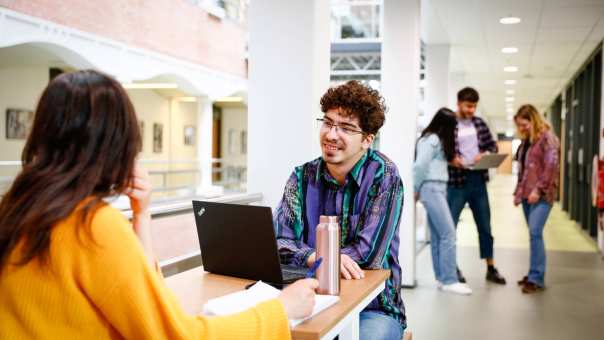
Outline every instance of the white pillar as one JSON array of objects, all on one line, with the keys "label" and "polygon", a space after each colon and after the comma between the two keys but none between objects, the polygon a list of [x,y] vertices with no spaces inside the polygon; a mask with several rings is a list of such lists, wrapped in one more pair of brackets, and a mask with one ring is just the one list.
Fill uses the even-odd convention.
[{"label": "white pillar", "polygon": [[456,109],[449,107],[449,68],[450,46],[447,44],[426,45],[426,76],[425,99],[426,103],[425,120],[426,124],[429,123],[436,111],[443,107],[448,107],[454,110]]},{"label": "white pillar", "polygon": [[449,106],[453,111],[457,111],[457,94],[463,87],[470,86],[467,82],[465,72],[456,72],[450,74],[449,79]]},{"label": "white pillar", "polygon": [[248,193],[261,192],[264,196],[264,204],[274,208],[282,196],[284,186],[294,167],[319,156],[317,152],[318,136],[314,132],[314,119],[321,117],[319,101],[320,97],[329,85],[330,44],[329,37],[329,1],[321,0],[291,1],[273,0],[255,0],[250,3],[249,16],[250,39],[249,46],[248,145]]},{"label": "white pillar", "polygon": [[397,164],[400,173],[405,187],[404,204],[400,227],[400,245],[399,258],[402,269],[402,285],[411,286],[415,284],[415,245],[416,241],[414,217],[414,205],[412,169],[416,131],[416,123],[418,112],[420,40],[419,29],[420,7],[420,0],[384,0],[384,24],[382,50],[382,91],[389,109],[386,115],[386,122],[381,131],[380,149]]},{"label": "white pillar", "polygon": [[212,190],[212,158],[213,126],[213,101],[209,98],[198,97],[197,125],[197,136],[196,140],[197,146],[197,152],[198,168],[200,171],[200,180],[199,180],[197,193],[202,195],[205,194],[211,194]]}]

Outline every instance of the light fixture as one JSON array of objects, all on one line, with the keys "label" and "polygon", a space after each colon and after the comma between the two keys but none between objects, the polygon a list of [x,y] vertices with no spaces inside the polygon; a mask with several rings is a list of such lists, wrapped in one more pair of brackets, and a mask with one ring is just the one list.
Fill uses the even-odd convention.
[{"label": "light fixture", "polygon": [[516,84],[516,80],[510,79],[509,80],[505,80],[504,83],[506,85],[514,85]]},{"label": "light fixture", "polygon": [[226,97],[218,98],[214,101],[217,102],[227,102],[232,103],[243,102],[243,98],[242,97],[238,97],[234,96],[232,97]]},{"label": "light fixture", "polygon": [[515,98],[513,97],[506,97],[505,100],[506,102],[511,103],[509,102],[514,102],[515,100]]},{"label": "light fixture", "polygon": [[515,94],[515,90],[511,89],[507,89],[506,92],[507,95],[511,95]]},{"label": "light fixture", "polygon": [[175,89],[179,86],[175,83],[126,83],[121,85],[127,89]]},{"label": "light fixture", "polygon": [[500,19],[499,22],[506,25],[517,24],[521,22],[521,18],[512,16],[508,16]]},{"label": "light fixture", "polygon": [[176,99],[181,102],[197,102],[197,98],[192,96],[184,96],[182,97],[177,97]]},{"label": "light fixture", "polygon": [[505,71],[503,72],[516,72],[518,71],[518,67],[516,66],[505,66],[503,70]]},{"label": "light fixture", "polygon": [[505,47],[501,49],[501,52],[507,54],[514,54],[518,52],[519,51],[517,47],[513,47],[512,46],[508,47]]}]

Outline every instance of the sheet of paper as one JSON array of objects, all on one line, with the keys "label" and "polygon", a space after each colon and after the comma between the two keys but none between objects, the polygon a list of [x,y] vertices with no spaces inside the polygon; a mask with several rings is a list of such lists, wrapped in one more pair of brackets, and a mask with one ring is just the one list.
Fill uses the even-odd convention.
[{"label": "sheet of paper", "polygon": [[[207,315],[226,315],[241,312],[256,305],[261,302],[275,298],[279,295],[281,291],[259,280],[258,282],[246,290],[240,291],[209,300],[204,306],[203,313]],[[290,327],[294,327],[309,318],[317,314],[340,300],[338,296],[324,295],[315,295],[315,305],[310,316],[304,319],[290,319]]]}]

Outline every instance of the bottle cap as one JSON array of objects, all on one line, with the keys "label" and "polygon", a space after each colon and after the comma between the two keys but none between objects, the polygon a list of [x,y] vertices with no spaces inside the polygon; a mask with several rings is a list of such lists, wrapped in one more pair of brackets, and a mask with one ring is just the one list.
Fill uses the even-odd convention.
[{"label": "bottle cap", "polygon": [[319,223],[328,223],[326,224],[333,223],[338,223],[338,217],[336,216],[328,216],[322,215],[321,214]]}]

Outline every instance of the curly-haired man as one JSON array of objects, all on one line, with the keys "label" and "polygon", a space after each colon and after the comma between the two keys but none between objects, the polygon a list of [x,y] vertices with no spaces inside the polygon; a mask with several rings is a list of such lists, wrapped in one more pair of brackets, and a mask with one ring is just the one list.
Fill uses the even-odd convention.
[{"label": "curly-haired man", "polygon": [[320,102],[324,117],[317,120],[321,123],[319,139],[323,156],[295,168],[286,184],[283,197],[274,215],[280,254],[284,263],[300,266],[311,266],[315,260],[315,237],[320,215],[338,216],[341,229],[341,276],[345,279],[362,279],[364,275],[363,269],[390,269],[391,274],[382,293],[367,306],[360,315],[360,339],[401,339],[406,325],[405,311],[401,295],[401,269],[398,259],[399,237],[398,231],[403,202],[403,185],[395,164],[385,156],[371,147],[376,134],[384,122],[385,102],[378,92],[356,81],[350,81],[325,92]]}]

